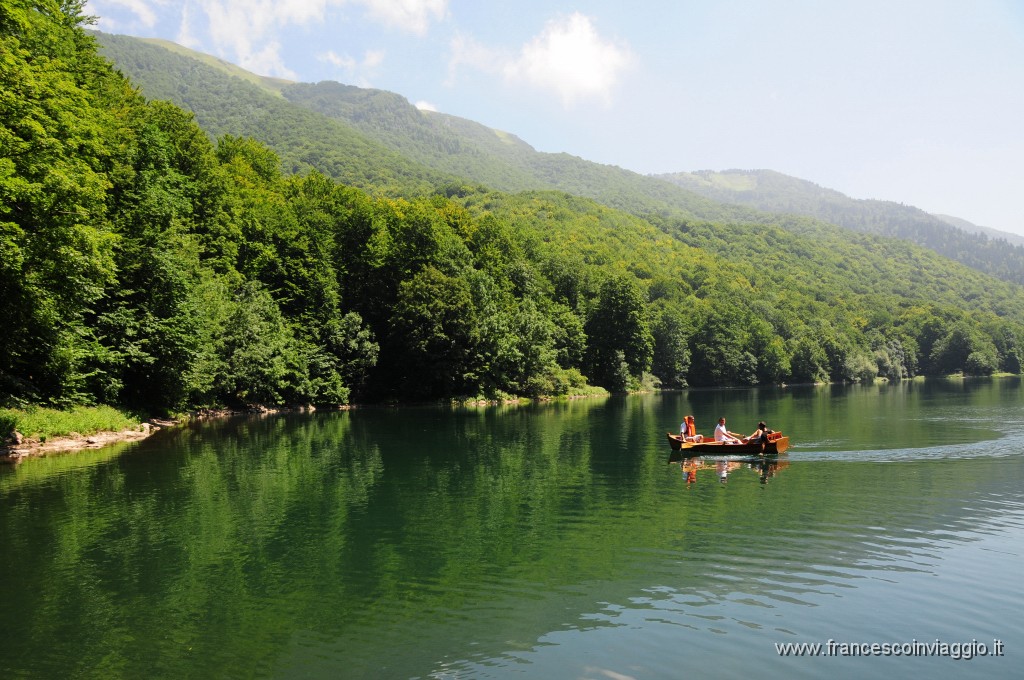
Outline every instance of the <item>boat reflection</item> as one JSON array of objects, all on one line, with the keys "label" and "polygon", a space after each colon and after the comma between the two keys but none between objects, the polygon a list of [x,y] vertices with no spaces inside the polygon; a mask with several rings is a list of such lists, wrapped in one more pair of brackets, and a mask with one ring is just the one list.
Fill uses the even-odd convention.
[{"label": "boat reflection", "polygon": [[784,457],[748,457],[740,458],[725,456],[682,457],[678,452],[674,452],[669,458],[669,464],[679,465],[683,479],[688,487],[697,482],[699,471],[701,479],[706,479],[712,475],[721,484],[727,484],[730,475],[734,472],[744,470],[752,470],[757,474],[762,484],[766,484],[768,480],[774,477],[789,466],[789,460]]}]

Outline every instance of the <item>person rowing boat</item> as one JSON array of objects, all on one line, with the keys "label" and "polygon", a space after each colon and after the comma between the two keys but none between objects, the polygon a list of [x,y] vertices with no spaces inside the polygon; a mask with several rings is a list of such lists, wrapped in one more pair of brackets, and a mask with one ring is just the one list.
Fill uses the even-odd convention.
[{"label": "person rowing boat", "polygon": [[715,429],[714,437],[716,442],[720,442],[728,444],[739,444],[744,443],[742,435],[728,431],[726,427],[726,418],[721,416]]},{"label": "person rowing boat", "polygon": [[759,443],[762,452],[764,451],[769,440],[768,435],[773,433],[774,431],[767,427],[764,421],[760,421],[757,425],[755,432],[748,437],[744,439],[744,443]]}]

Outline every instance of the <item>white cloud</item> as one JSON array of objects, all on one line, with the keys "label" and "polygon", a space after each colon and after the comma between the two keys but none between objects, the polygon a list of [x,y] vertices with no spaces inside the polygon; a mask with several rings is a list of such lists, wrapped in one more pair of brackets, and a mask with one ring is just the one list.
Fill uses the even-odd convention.
[{"label": "white cloud", "polygon": [[[294,74],[284,63],[280,55],[279,37],[281,29],[290,25],[303,26],[327,22],[329,9],[345,6],[362,6],[369,19],[413,33],[424,34],[433,20],[440,20],[445,17],[449,0],[187,0],[183,6],[181,35],[194,43],[200,16],[204,19],[213,49],[223,57],[257,73],[293,78]],[[368,52],[361,65],[370,68],[379,65],[384,53]],[[125,3],[142,3],[146,0],[104,0]],[[348,68],[348,62],[335,65]]]},{"label": "white cloud", "polygon": [[432,20],[440,20],[444,18],[447,12],[448,0],[356,0],[354,1],[365,6],[370,17],[385,24],[417,34],[422,35],[426,33]]},{"label": "white cloud", "polygon": [[[84,6],[85,14],[100,17],[100,29],[105,30],[120,30],[124,27],[130,30],[132,26],[139,26],[150,29],[156,25],[157,19],[157,13],[153,6],[159,6],[165,4],[159,0],[91,0]],[[107,8],[121,8],[130,12],[137,20],[133,22],[118,21],[107,17],[115,11]]]},{"label": "white cloud", "polygon": [[503,71],[508,80],[525,82],[536,87],[556,93],[567,108],[578,100],[594,97],[610,102],[611,94],[625,70],[632,64],[634,57],[628,48],[602,38],[589,18],[577,12],[564,19],[550,21],[541,34],[523,46],[519,57],[506,64]]},{"label": "white cloud", "polygon": [[331,64],[344,72],[346,80],[363,87],[369,87],[371,77],[375,71],[383,62],[386,56],[384,51],[378,50],[369,50],[365,52],[362,60],[358,60],[346,54],[340,55],[330,49],[329,51],[317,55],[317,60]]},{"label": "white cloud", "polygon": [[342,69],[349,70],[354,69],[357,63],[355,59],[347,55],[338,55],[332,50],[317,56],[318,60],[329,63]]},{"label": "white cloud", "polygon": [[286,67],[279,53],[280,45],[276,40],[265,43],[259,50],[249,52],[240,65],[247,70],[257,74],[273,76],[293,80],[298,80],[297,74]]},{"label": "white cloud", "polygon": [[627,46],[602,38],[589,18],[578,12],[562,19],[550,21],[539,35],[522,46],[518,54],[514,56],[486,46],[463,34],[457,35],[450,43],[449,73],[445,85],[454,86],[458,69],[467,65],[478,71],[503,77],[506,81],[523,83],[556,94],[567,108],[579,100],[597,98],[609,102],[615,87],[625,72],[634,63],[634,56]]},{"label": "white cloud", "polygon": [[465,64],[485,73],[501,74],[509,59],[497,51],[487,47],[476,41],[472,37],[459,33],[451,40],[450,45],[451,54],[448,66],[448,76],[445,83],[446,86],[454,86],[458,69]]},{"label": "white cloud", "polygon": [[199,41],[195,37],[192,31],[190,6],[187,3],[182,9],[181,18],[179,23],[178,32],[175,41],[179,44],[194,49],[198,49],[201,47]]},{"label": "white cloud", "polygon": [[362,65],[367,68],[375,68],[379,66],[383,63],[385,56],[385,52],[382,50],[369,50],[364,53],[364,57]]},{"label": "white cloud", "polygon": [[297,3],[293,1],[277,2],[270,0],[198,0],[195,4],[207,20],[207,29],[216,51],[222,56],[237,63],[244,68],[260,74],[293,78],[294,74],[286,67],[279,54],[280,47],[276,37],[277,27],[290,22],[301,23],[315,17],[317,11],[323,12],[324,2]]},{"label": "white cloud", "polygon": [[428,102],[424,101],[417,101],[414,106],[419,110],[424,111],[437,112],[438,108],[434,105]]}]

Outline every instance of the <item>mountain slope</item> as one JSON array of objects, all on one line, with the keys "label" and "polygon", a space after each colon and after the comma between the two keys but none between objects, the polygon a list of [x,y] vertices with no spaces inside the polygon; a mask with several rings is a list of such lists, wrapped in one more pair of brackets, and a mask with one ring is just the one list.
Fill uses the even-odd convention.
[{"label": "mountain slope", "polygon": [[[770,223],[809,235],[818,225],[765,214],[800,214],[858,231],[909,240],[984,272],[1018,283],[1024,282],[1024,248],[996,237],[988,237],[909,206],[878,201],[856,201],[837,192],[773,172],[682,173],[647,177],[617,167],[598,164],[566,154],[539,153],[518,137],[452,115],[418,110],[399,94],[327,82],[308,84],[262,78],[214,58],[169,43],[98,34],[108,56],[151,97],[166,98],[194,111],[201,125],[214,136],[230,132],[256,136],[276,150],[290,171],[313,166],[344,182],[372,191],[384,183],[422,192],[430,185],[469,181],[504,191],[555,189],[590,198],[634,214],[674,220],[700,220],[717,222]],[[398,154],[384,164],[405,169],[397,172],[354,171],[351,167],[374,145]],[[265,118],[253,113],[241,115],[226,100],[242,103],[251,111],[256,101],[273,112]],[[330,149],[335,134],[353,150],[343,164]],[[238,91],[237,77],[278,101],[265,103],[250,91]],[[281,107],[281,99],[323,117],[309,118]],[[153,50],[161,47],[192,63],[169,60]],[[281,131],[320,130],[302,140]]]},{"label": "mountain slope", "polygon": [[941,214],[932,214],[932,216],[943,221],[968,233],[983,234],[994,240],[1004,239],[1012,245],[1020,246],[1024,246],[1024,236],[1019,235],[977,225],[958,217]]},{"label": "mountain slope", "polygon": [[[616,391],[654,386],[770,384],[953,373],[1020,372],[1024,341],[1024,291],[909,243],[848,230],[807,217],[726,206],[662,182],[562,155],[534,154],[525,144],[467,123],[450,155],[459,162],[476,152],[482,170],[504,167],[525,176],[555,167],[554,179],[619,196],[636,214],[560,190],[502,192],[473,185],[443,169],[429,149],[439,138],[425,117],[386,93],[349,90],[349,118],[368,111],[361,128],[287,102],[289,84],[232,76],[215,60],[195,60],[149,43],[120,41],[125,63],[149,78],[142,90],[184,100],[195,116],[166,101],[151,101],[95,54],[94,40],[76,31],[75,20],[42,3],[21,8],[0,36],[10,48],[0,82],[0,155],[9,161],[0,179],[4,224],[0,236],[0,301],[11,333],[0,334],[0,403],[71,403],[109,401],[163,410],[230,403],[342,403],[353,394],[388,400],[586,393],[589,382]],[[388,135],[432,166],[407,157],[383,143]],[[522,155],[521,165],[500,161],[502,153]],[[347,183],[338,182],[308,168],[322,168]]]},{"label": "mountain slope", "polygon": [[[232,66],[182,48],[172,51],[152,42],[126,36],[95,33],[103,53],[150,98],[167,99],[195,113],[198,123],[214,137],[227,134],[256,136],[281,155],[286,170],[299,171],[312,166],[347,184],[371,190],[390,177],[378,177],[369,169],[352,170],[349,165],[362,167],[367,153],[380,153],[383,164],[399,168],[396,179],[422,192],[431,181],[438,185],[452,182],[455,177],[501,190],[554,189],[584,196],[636,214],[660,213],[702,220],[758,222],[766,218],[761,212],[744,207],[720,204],[669,183],[620,168],[593,163],[567,154],[540,153],[514,136],[454,116],[420,111],[399,95],[327,82],[316,84],[284,84],[254,77],[242,80]],[[289,107],[277,96],[278,92],[295,106]],[[343,155],[331,147],[333,143],[346,150]]]},{"label": "mountain slope", "polygon": [[448,114],[420,111],[399,95],[377,90],[367,90],[331,82],[296,84],[281,88],[282,95],[291,102],[334,119],[346,122],[381,143],[427,166],[503,191],[554,189],[597,200],[606,205],[642,215],[653,212],[677,215],[699,220],[759,222],[764,218],[758,211],[708,200],[696,193],[619,167],[595,163],[564,153],[540,153],[515,136]]},{"label": "mountain slope", "polygon": [[279,155],[286,172],[299,173],[315,168],[346,184],[370,191],[404,195],[428,195],[437,187],[454,181],[453,177],[414,162],[347,125],[291,104],[280,95],[281,81],[239,76],[241,69],[212,58],[200,59],[184,48],[172,50],[162,44],[130,37],[96,33],[102,53],[150,99],[166,99],[193,113],[200,126],[213,138],[229,135],[253,137],[268,145]]},{"label": "mountain slope", "polygon": [[697,221],[721,223],[769,224],[819,239],[832,223],[856,231],[908,240],[978,270],[1017,283],[1024,283],[1024,248],[964,231],[913,207],[879,201],[855,201],[838,192],[774,172],[681,173],[652,177],[562,154],[540,153],[515,136],[455,116],[419,110],[398,94],[328,82],[313,84],[292,83],[251,75],[243,81],[234,66],[178,46],[161,54],[156,44],[122,36],[97,35],[108,56],[151,97],[167,98],[195,112],[199,123],[214,137],[226,133],[252,135],[275,149],[290,172],[314,167],[345,183],[371,191],[381,190],[421,194],[443,185],[478,183],[501,191],[558,190],[593,199],[663,225]]},{"label": "mountain slope", "polygon": [[952,223],[952,218],[934,216],[914,207],[887,201],[852,199],[837,191],[821,187],[811,182],[768,170],[743,171],[730,170],[723,172],[672,173],[658,177],[717,201],[746,206],[769,212],[807,215],[857,231],[908,240],[973,268],[1016,283],[1024,283],[1024,245],[1011,243],[1012,235],[988,235],[964,228],[967,223]]}]

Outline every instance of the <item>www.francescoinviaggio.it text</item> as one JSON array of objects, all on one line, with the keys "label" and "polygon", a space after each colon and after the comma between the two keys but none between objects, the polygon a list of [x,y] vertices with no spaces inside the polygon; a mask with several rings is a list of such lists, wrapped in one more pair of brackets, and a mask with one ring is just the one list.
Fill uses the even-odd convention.
[{"label": "www.francescoinviaggio.it text", "polygon": [[1004,642],[995,638],[990,645],[974,639],[968,642],[944,642],[938,639],[928,642],[913,640],[909,642],[842,642],[830,639],[824,643],[774,643],[778,656],[795,657],[894,657],[898,656],[915,657],[927,657],[934,656],[947,657],[954,660],[969,660],[974,658],[990,656],[1004,656]]}]

